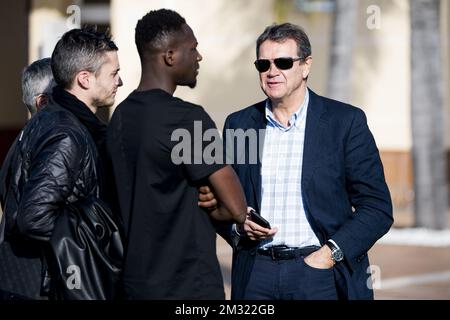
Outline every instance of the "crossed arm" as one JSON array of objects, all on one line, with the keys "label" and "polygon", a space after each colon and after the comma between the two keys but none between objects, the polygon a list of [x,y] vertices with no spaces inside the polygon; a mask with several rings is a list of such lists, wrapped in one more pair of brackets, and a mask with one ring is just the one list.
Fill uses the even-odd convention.
[{"label": "crossed arm", "polygon": [[[246,202],[243,190],[236,174],[232,168],[228,165],[211,174],[208,178],[208,181],[214,191],[213,195],[208,186],[200,187],[199,192],[199,196],[203,199],[208,199],[206,205],[199,200],[199,206],[202,207],[207,208],[212,218],[221,221],[233,220],[237,223],[242,224],[246,219]],[[215,193],[220,202],[217,201],[214,195]],[[206,196],[202,191],[206,191]]]}]

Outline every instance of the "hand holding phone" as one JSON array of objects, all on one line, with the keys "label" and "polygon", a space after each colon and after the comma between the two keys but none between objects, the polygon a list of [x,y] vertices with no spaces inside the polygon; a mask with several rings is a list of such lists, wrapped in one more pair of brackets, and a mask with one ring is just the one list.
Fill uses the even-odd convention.
[{"label": "hand holding phone", "polygon": [[270,223],[254,210],[251,210],[250,213],[250,220],[265,228],[271,229]]}]

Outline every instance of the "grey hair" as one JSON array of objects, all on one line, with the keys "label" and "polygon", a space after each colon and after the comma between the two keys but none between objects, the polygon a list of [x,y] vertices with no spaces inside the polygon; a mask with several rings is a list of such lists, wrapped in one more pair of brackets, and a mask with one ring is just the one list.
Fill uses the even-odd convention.
[{"label": "grey hair", "polygon": [[105,61],[105,53],[111,51],[116,51],[119,49],[111,39],[109,32],[98,32],[95,27],[86,27],[81,29],[73,29],[65,33],[56,45],[52,55],[52,69],[55,80],[58,85],[65,89],[70,89],[77,74],[81,71],[87,71],[95,73],[98,71]]},{"label": "grey hair", "polygon": [[43,58],[35,61],[23,70],[22,75],[22,99],[25,104],[32,115],[37,111],[35,103],[35,99],[38,95],[43,94],[50,95],[53,87],[55,84],[53,77],[51,66],[51,58]]},{"label": "grey hair", "polygon": [[265,28],[264,32],[259,36],[256,42],[256,56],[259,57],[259,49],[261,45],[264,41],[269,40],[277,42],[283,42],[289,39],[296,41],[297,45],[298,56],[304,59],[305,58],[311,55],[311,45],[309,39],[302,27],[289,23],[283,23],[281,24],[274,24]]}]

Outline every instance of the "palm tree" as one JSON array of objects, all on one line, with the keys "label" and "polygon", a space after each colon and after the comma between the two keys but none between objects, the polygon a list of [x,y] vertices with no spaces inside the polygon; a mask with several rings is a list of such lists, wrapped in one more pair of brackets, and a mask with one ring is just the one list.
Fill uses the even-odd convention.
[{"label": "palm tree", "polygon": [[411,59],[412,77],[411,84],[413,155],[415,201],[414,199],[416,226],[437,229],[443,229],[447,227],[448,194],[447,190],[446,159],[444,134],[443,82],[441,48],[440,17],[440,0],[411,0]]},{"label": "palm tree", "polygon": [[358,0],[340,0],[335,2],[335,7],[334,22],[332,32],[332,42],[330,56],[330,74],[328,78],[328,96],[334,99],[348,102],[350,95],[351,79],[350,79],[352,59],[353,43],[354,35],[356,28],[356,17],[358,5]]}]

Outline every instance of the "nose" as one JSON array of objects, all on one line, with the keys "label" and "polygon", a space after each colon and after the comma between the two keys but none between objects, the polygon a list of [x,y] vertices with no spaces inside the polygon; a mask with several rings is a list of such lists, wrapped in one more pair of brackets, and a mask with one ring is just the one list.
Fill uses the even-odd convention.
[{"label": "nose", "polygon": [[268,75],[270,76],[277,75],[279,71],[279,69],[278,69],[273,61],[271,61],[269,70],[268,71]]},{"label": "nose", "polygon": [[121,77],[119,75],[118,82],[118,87],[121,87],[123,84]]},{"label": "nose", "polygon": [[199,52],[198,54],[197,61],[202,61],[203,58],[201,54]]}]

